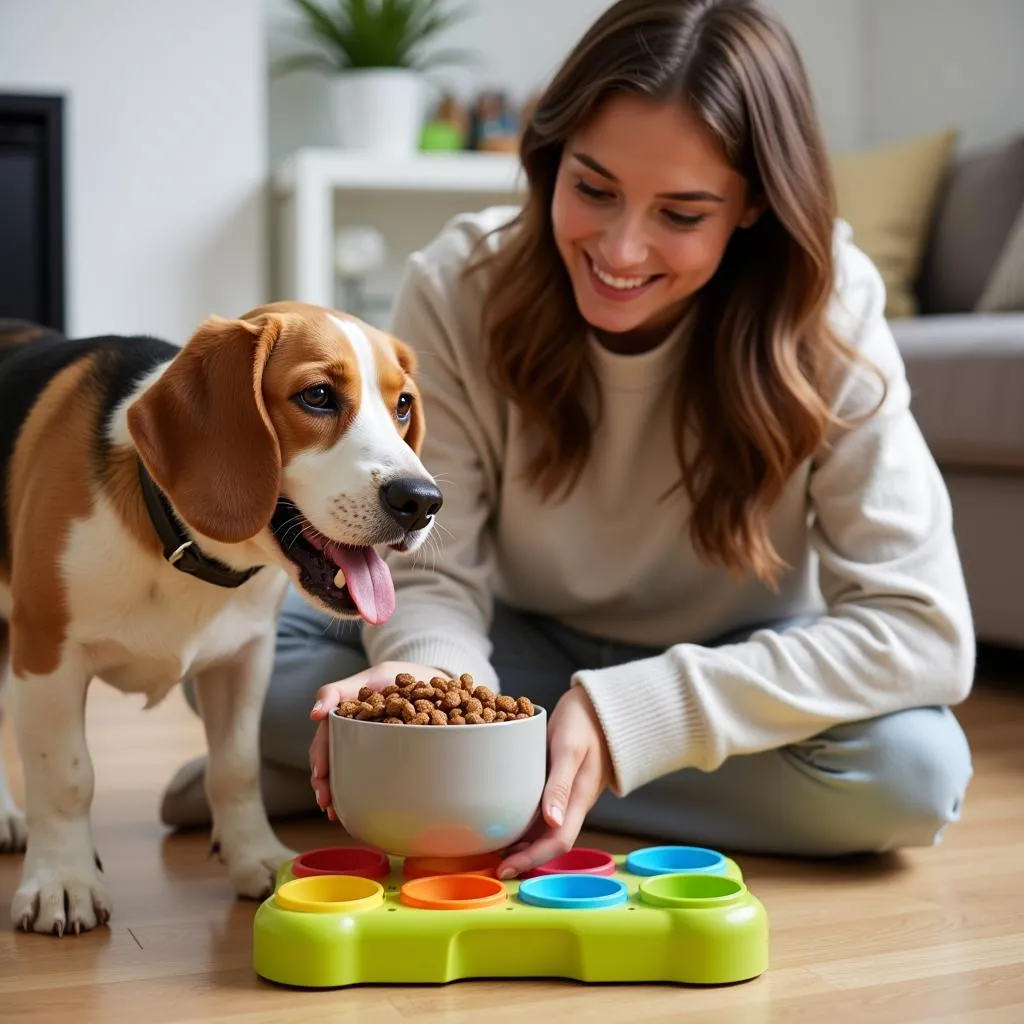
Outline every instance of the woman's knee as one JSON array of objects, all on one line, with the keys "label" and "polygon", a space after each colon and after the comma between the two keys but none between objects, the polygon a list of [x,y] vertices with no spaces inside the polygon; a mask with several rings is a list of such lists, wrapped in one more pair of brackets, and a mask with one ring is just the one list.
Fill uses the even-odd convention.
[{"label": "woman's knee", "polygon": [[946,826],[960,818],[962,804],[973,772],[971,754],[965,734],[952,712],[945,708],[923,708],[910,710],[879,720],[875,745],[879,779],[894,818],[904,821],[908,841],[900,845],[932,845]]},{"label": "woman's knee", "polygon": [[958,820],[973,768],[967,739],[955,717],[948,708],[929,707],[912,709],[864,722],[841,726],[797,748],[799,758],[824,776],[825,780],[845,791],[845,798],[833,805],[832,826],[846,834],[850,852],[882,852],[898,848],[934,845],[948,825]]}]

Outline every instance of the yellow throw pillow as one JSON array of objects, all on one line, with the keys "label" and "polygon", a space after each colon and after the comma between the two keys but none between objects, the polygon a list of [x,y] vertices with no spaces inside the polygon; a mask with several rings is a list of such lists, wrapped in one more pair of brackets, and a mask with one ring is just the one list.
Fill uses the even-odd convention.
[{"label": "yellow throw pillow", "polygon": [[839,215],[853,227],[854,241],[876,264],[887,288],[886,315],[891,318],[914,316],[918,310],[914,287],[922,262],[938,197],[955,149],[957,132],[951,130],[920,137],[900,143],[833,155],[832,162]]}]

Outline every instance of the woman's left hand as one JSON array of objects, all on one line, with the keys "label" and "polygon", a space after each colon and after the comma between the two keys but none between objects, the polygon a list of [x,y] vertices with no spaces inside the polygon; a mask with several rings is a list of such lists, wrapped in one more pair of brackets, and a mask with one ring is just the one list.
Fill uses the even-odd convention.
[{"label": "woman's left hand", "polygon": [[548,731],[550,762],[548,778],[541,800],[542,817],[529,840],[515,848],[498,866],[499,878],[515,877],[572,849],[582,827],[586,815],[612,780],[612,764],[606,741],[593,705],[583,687],[573,686],[561,697],[551,716]]}]

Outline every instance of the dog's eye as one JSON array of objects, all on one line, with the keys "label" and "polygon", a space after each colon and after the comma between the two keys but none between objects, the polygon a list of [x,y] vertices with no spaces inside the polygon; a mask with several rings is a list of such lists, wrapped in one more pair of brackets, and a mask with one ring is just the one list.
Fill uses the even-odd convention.
[{"label": "dog's eye", "polygon": [[413,402],[413,396],[408,393],[404,393],[399,396],[396,408],[396,413],[400,421],[405,421],[410,415]]},{"label": "dog's eye", "polygon": [[314,411],[328,411],[336,408],[335,396],[331,388],[327,385],[319,384],[307,388],[300,392],[297,397],[301,404]]}]

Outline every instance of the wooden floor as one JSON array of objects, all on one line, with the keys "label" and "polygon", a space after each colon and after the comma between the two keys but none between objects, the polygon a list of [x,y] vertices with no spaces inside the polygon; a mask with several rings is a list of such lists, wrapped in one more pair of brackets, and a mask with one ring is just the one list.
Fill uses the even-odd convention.
[{"label": "wooden floor", "polygon": [[[700,1024],[945,1022],[959,1024],[1024,1022],[1024,661],[986,668],[984,681],[960,712],[974,748],[976,772],[962,821],[937,848],[856,863],[814,864],[739,858],[752,889],[767,907],[773,928],[770,971],[752,983],[714,989],[648,986],[594,987],[559,981],[459,982],[445,986],[300,992],[263,984],[250,969],[252,903],[235,902],[220,865],[208,856],[204,834],[168,835],[156,819],[160,789],[180,761],[202,749],[201,729],[177,693],[158,710],[142,715],[136,701],[95,685],[89,698],[88,731],[96,767],[95,832],[115,910],[110,927],[87,935],[57,939],[13,932],[8,910],[21,858],[0,855],[0,1020],[162,1024],[174,1021],[321,1021],[348,1014],[361,1024],[381,1024],[413,1018],[426,1024],[495,1024],[533,1020],[568,1022],[681,1022]],[[320,820],[282,825],[282,839],[299,849],[339,841],[340,831]],[[589,836],[620,852],[638,844]]]}]

